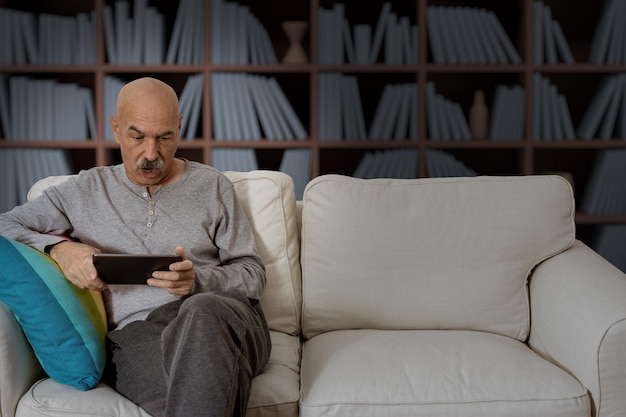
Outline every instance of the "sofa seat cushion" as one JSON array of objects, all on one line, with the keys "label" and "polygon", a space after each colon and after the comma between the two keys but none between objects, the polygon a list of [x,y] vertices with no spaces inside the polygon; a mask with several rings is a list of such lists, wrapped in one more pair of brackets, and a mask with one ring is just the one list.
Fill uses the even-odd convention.
[{"label": "sofa seat cushion", "polygon": [[569,247],[574,241],[574,200],[569,182],[558,176],[389,179],[366,180],[336,175],[318,176],[307,184],[303,199],[302,229],[303,335],[308,338],[322,332],[342,329],[433,330],[477,330],[496,333],[526,340],[530,327],[530,314],[527,290],[528,276],[537,264]]},{"label": "sofa seat cushion", "polygon": [[[37,416],[58,417],[65,417],[69,415],[92,416],[149,417],[149,414],[102,382],[95,388],[86,392],[79,391],[68,386],[56,382],[49,378],[45,378],[34,384],[21,399],[17,407],[16,417],[33,417]],[[252,417],[294,417],[298,416],[299,386],[299,371],[301,348],[299,337],[271,331],[272,350],[269,362],[264,371],[253,380],[249,402],[247,416]]]},{"label": "sofa seat cushion", "polygon": [[540,357],[521,342],[505,336],[475,331],[441,331],[435,330],[413,331],[357,330],[343,330],[321,334],[304,342],[301,372],[302,396],[300,410],[301,417],[366,416],[379,417],[385,415],[446,417],[457,415],[468,417],[501,416],[586,417],[590,416],[590,402],[585,388],[569,374]]}]

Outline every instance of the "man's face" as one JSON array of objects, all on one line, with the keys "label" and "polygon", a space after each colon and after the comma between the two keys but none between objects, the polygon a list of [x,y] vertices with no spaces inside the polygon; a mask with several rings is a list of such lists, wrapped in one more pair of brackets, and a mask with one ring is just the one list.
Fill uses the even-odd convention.
[{"label": "man's face", "polygon": [[149,103],[126,105],[117,117],[112,117],[111,122],[114,132],[115,140],[119,144],[123,162],[129,179],[136,184],[148,186],[159,185],[166,182],[172,173],[175,153],[177,149],[182,116],[154,102]]}]

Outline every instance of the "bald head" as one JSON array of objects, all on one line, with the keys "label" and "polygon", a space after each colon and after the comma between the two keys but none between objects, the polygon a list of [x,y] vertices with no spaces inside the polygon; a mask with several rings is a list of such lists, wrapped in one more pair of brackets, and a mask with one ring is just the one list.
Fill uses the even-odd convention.
[{"label": "bald head", "polygon": [[116,108],[116,113],[119,118],[127,109],[139,106],[144,108],[153,109],[159,107],[159,112],[173,112],[173,114],[178,115],[178,98],[174,90],[167,84],[157,79],[149,77],[143,77],[130,82],[123,86],[119,93]]}]

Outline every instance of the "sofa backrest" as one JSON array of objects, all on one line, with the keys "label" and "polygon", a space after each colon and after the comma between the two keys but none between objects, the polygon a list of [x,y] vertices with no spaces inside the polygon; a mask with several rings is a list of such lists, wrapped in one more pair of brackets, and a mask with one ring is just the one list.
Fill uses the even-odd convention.
[{"label": "sofa backrest", "polygon": [[[300,334],[301,294],[301,272],[299,262],[299,249],[297,214],[293,181],[288,175],[277,171],[258,171],[247,172],[228,172],[224,173],[232,182],[238,197],[247,213],[256,234],[257,244],[266,268],[267,286],[261,301],[269,326],[273,330],[289,334]],[[47,187],[58,184],[72,176],[59,176],[44,178],[31,187],[28,196],[29,200],[38,196]]]},{"label": "sofa backrest", "polygon": [[574,202],[570,183],[558,176],[488,177],[420,179],[409,180],[387,179],[365,180],[335,175],[316,177],[307,185],[303,197],[301,256],[303,288],[302,334],[309,339],[319,333],[342,329],[465,329],[492,332],[524,340],[528,336],[530,321],[527,282],[530,273],[539,262],[566,249],[574,240]]}]

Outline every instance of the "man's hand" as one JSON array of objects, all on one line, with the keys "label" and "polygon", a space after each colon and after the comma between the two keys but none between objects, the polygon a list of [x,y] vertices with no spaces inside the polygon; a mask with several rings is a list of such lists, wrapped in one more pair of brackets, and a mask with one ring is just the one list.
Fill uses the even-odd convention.
[{"label": "man's hand", "polygon": [[50,250],[50,257],[55,260],[67,279],[80,288],[85,288],[98,291],[102,291],[106,288],[106,284],[99,278],[93,263],[92,255],[101,251],[98,249],[78,242],[64,241],[53,246]]},{"label": "man's hand", "polygon": [[152,276],[147,282],[151,286],[166,288],[172,294],[181,298],[192,294],[195,286],[195,272],[192,261],[187,258],[185,250],[181,247],[176,247],[175,251],[176,255],[181,256],[182,261],[171,264],[168,271],[155,271]]}]

